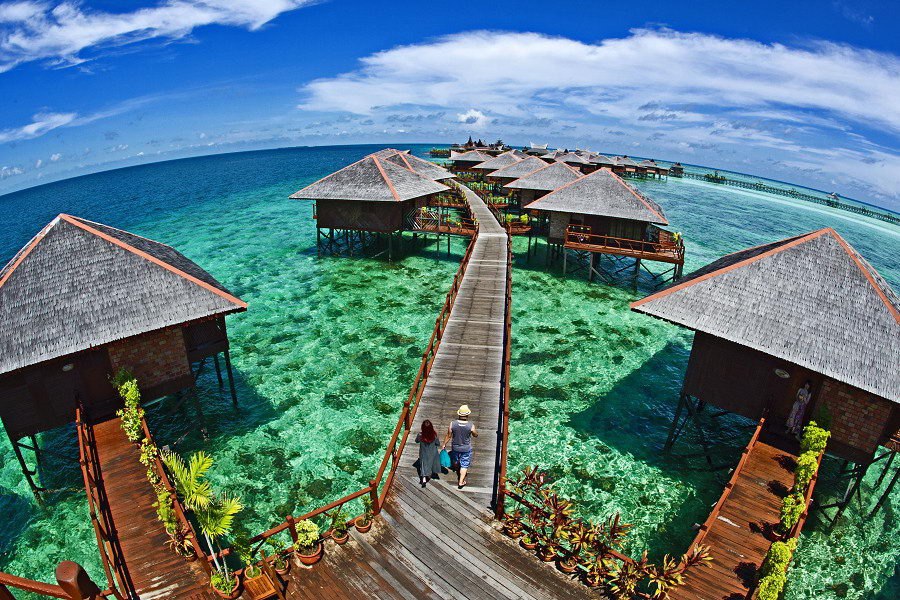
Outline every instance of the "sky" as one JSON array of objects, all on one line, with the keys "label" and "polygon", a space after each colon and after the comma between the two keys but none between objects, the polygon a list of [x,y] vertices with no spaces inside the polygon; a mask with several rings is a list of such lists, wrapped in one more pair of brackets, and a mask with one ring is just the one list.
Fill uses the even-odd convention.
[{"label": "sky", "polygon": [[0,194],[107,168],[204,154],[276,147],[362,143],[451,143],[472,136],[522,145],[531,142],[705,165],[802,184],[900,210],[900,3],[895,0],[714,2],[571,0],[565,3],[523,0],[376,3],[353,0],[0,0]]}]

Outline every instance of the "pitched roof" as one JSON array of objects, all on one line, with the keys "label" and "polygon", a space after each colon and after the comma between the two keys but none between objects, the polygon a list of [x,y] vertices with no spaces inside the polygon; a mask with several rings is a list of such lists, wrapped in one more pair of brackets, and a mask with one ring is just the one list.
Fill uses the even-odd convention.
[{"label": "pitched roof", "polygon": [[524,159],[529,157],[530,155],[525,152],[520,150],[515,149],[510,151],[512,154],[519,158]]},{"label": "pitched roof", "polygon": [[465,162],[480,163],[492,159],[491,155],[475,150],[460,153],[451,151],[450,161]]},{"label": "pitched roof", "polygon": [[247,306],[200,267],[169,246],[117,229],[68,215],[59,215],[37,234],[0,272],[0,374],[164,327],[244,310]]},{"label": "pitched roof", "polygon": [[616,164],[619,165],[633,166],[637,166],[637,162],[626,156],[621,157],[615,157],[614,159]]},{"label": "pitched roof", "polygon": [[508,151],[474,166],[473,168],[486,171],[495,171],[517,163],[522,160],[511,151]]},{"label": "pitched roof", "polygon": [[551,211],[585,214],[635,220],[664,225],[668,223],[660,206],[634,189],[618,176],[606,169],[600,169],[565,185],[529,204],[526,208]]},{"label": "pitched roof", "polygon": [[574,152],[570,152],[556,156],[556,160],[561,162],[579,164],[589,164],[588,160],[582,156]]},{"label": "pitched roof", "polygon": [[595,154],[590,158],[590,162],[595,164],[604,165],[613,165],[617,164],[616,160],[605,155]]},{"label": "pitched roof", "polygon": [[581,177],[581,173],[564,163],[558,162],[543,165],[544,166],[528,175],[504,185],[504,187],[512,189],[526,189],[544,191],[552,191]]},{"label": "pitched roof", "polygon": [[832,229],[828,228],[728,255],[702,268],[668,288],[632,304],[632,310],[654,316],[740,344],[804,367],[896,402],[900,400],[900,298],[862,256]]},{"label": "pitched roof", "polygon": [[385,158],[385,162],[390,162],[410,169],[422,176],[436,181],[453,178],[453,174],[442,167],[430,161],[414,156],[407,151],[403,151],[390,155]]},{"label": "pitched roof", "polygon": [[406,166],[387,160],[397,152],[384,158],[370,155],[321,179],[291,195],[291,199],[321,199],[393,202],[403,201],[436,193],[446,190],[445,186],[415,172]]},{"label": "pitched roof", "polygon": [[489,174],[490,177],[499,178],[507,178],[516,179],[523,177],[543,168],[548,166],[546,162],[536,157],[531,156],[522,160],[503,168]]}]

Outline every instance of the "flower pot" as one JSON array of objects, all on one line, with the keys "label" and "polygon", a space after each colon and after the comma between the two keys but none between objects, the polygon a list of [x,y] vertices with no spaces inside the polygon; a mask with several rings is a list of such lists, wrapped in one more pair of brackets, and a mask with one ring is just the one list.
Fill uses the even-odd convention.
[{"label": "flower pot", "polygon": [[553,562],[556,558],[556,553],[552,548],[542,547],[539,551],[539,556],[542,561],[547,562]]},{"label": "flower pot", "polygon": [[524,548],[528,550],[532,550],[532,551],[537,547],[537,543],[535,542],[526,542],[524,539],[520,540],[520,545]]},{"label": "flower pot", "polygon": [[282,557],[282,563],[284,567],[280,568],[275,565],[277,564],[274,557],[270,558],[270,562],[273,568],[277,574],[283,576],[287,575],[290,569],[290,561]]},{"label": "flower pot", "polygon": [[345,532],[341,537],[333,533],[331,537],[336,544],[341,545],[345,544],[349,539],[349,532]]},{"label": "flower pot", "polygon": [[510,528],[504,527],[504,531],[506,535],[513,539],[516,539],[522,536],[524,532],[521,528]]},{"label": "flower pot", "polygon": [[362,517],[358,517],[354,522],[354,524],[358,532],[363,533],[367,533],[371,528],[373,524],[373,520],[369,519],[368,523],[364,524],[360,524],[364,521]]},{"label": "flower pot", "polygon": [[230,593],[221,591],[213,587],[213,591],[221,598],[229,600],[234,600],[238,598],[239,594],[239,590],[240,582],[236,575],[234,578],[234,585]]},{"label": "flower pot", "polygon": [[557,560],[557,569],[564,573],[570,574],[575,572],[577,568],[577,561],[572,560],[568,559],[561,559]]},{"label": "flower pot", "polygon": [[301,564],[309,566],[315,564],[322,558],[324,552],[323,543],[317,542],[315,551],[310,554],[302,554],[298,551],[295,551],[295,557]]},{"label": "flower pot", "polygon": [[595,588],[600,587],[601,583],[601,579],[588,576],[582,578],[584,585],[590,588]]}]

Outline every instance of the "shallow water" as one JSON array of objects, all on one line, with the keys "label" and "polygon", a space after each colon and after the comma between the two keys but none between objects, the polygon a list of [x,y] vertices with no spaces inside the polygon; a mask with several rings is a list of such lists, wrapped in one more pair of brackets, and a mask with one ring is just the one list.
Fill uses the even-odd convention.
[{"label": "shallow water", "polygon": [[[246,501],[242,523],[254,533],[365,485],[374,472],[418,366],[421,354],[464,246],[455,241],[452,257],[427,247],[393,264],[378,260],[317,258],[310,205],[287,199],[287,194],[376,148],[359,146],[257,152],[186,160],[98,174],[0,197],[0,260],[10,256],[57,212],[68,212],[130,230],[178,247],[251,305],[248,311],[228,319],[241,408],[236,411],[208,368],[197,391],[211,438],[205,442],[194,426],[195,409],[168,401],[148,412],[159,442],[175,445],[181,453],[203,448],[215,456],[214,481]],[[598,518],[619,510],[634,526],[630,551],[648,548],[653,556],[683,552],[693,535],[690,525],[703,520],[723,484],[704,469],[706,461],[661,454],[689,352],[691,336],[684,330],[629,311],[626,305],[650,291],[646,275],[634,283],[629,269],[621,274],[618,286],[587,283],[583,274],[564,276],[543,264],[543,246],[526,262],[523,239],[517,239],[513,295],[512,412],[510,470],[537,462],[557,476],[562,493],[578,501],[582,514]],[[637,184],[664,206],[674,229],[683,232],[688,248],[686,273],[730,251],[832,225],[899,289],[900,229],[822,207],[703,183],[671,179]],[[88,525],[71,429],[42,435],[41,445],[51,451],[44,465],[49,486],[66,489],[51,496],[44,508],[35,504],[5,438],[0,444],[0,508],[12,517],[0,531],[0,570],[49,581],[57,561],[68,558],[85,564],[99,582],[101,576],[92,533]],[[864,519],[866,511],[852,506],[843,524],[830,533],[814,522],[804,533],[787,599],[896,597],[896,581],[891,581],[900,551],[891,541],[900,529],[893,511],[900,501],[898,490],[875,520]],[[724,419],[715,433],[717,463],[733,464],[749,433],[745,420]],[[686,435],[675,450],[683,454],[697,451]],[[875,502],[869,488],[862,498]]]}]

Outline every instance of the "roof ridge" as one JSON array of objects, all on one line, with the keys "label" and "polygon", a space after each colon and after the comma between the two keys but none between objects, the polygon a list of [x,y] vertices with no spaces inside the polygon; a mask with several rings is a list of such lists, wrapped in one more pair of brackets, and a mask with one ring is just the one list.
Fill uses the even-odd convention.
[{"label": "roof ridge", "polygon": [[369,156],[374,162],[385,182],[388,186],[393,196],[396,201],[401,201],[399,194],[396,189],[393,183],[387,174],[380,161],[377,157],[373,156]]},{"label": "roof ridge", "polygon": [[822,230],[832,236],[853,261],[857,268],[861,270],[869,283],[874,289],[879,297],[885,305],[898,324],[900,324],[900,313],[887,296],[887,295],[875,279],[871,271],[867,267],[868,263],[858,253],[855,249],[851,246],[832,227],[827,227]]},{"label": "roof ridge", "polygon": [[60,220],[63,215],[61,214],[52,220],[43,228],[21,249],[0,270],[0,287],[2,287],[18,267],[37,245]]},{"label": "roof ridge", "polygon": [[209,291],[242,308],[247,309],[247,303],[232,295],[179,269],[171,264],[136,248],[127,243],[90,226],[73,216],[61,213],[58,218],[70,224],[101,238],[167,270]]},{"label": "roof ridge", "polygon": [[372,155],[367,155],[358,160],[351,163],[307,185],[302,188],[293,194],[289,195],[289,199],[301,199],[296,197],[296,195],[298,192],[320,183],[334,176],[338,173],[351,166],[362,162]]},{"label": "roof ridge", "polygon": [[[660,291],[637,301],[630,303],[629,308],[633,309],[646,303],[668,295],[674,292],[691,286],[695,284],[743,267],[770,256],[820,237],[828,232],[829,228],[824,228],[793,238],[786,238],[790,241],[782,245],[727,266],[710,272]],[[749,250],[745,249],[726,255],[728,256]],[[758,248],[767,244],[763,244],[752,248]]]},{"label": "roof ridge", "polygon": [[[633,195],[661,220],[664,224],[668,225],[668,219],[665,217],[652,207],[646,199],[620,177],[609,169],[609,173]],[[596,173],[602,169],[598,169]]]}]

